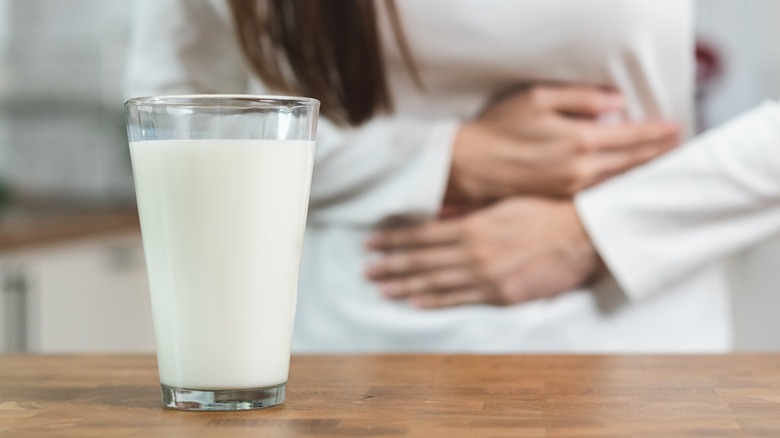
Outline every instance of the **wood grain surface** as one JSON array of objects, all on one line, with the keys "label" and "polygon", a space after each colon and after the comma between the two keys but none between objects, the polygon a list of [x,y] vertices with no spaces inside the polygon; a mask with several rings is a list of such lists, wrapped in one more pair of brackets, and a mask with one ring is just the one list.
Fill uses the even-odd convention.
[{"label": "wood grain surface", "polygon": [[0,251],[13,250],[35,246],[46,245],[75,239],[129,231],[140,231],[140,226],[137,211],[134,207],[116,207],[96,208],[58,206],[50,207],[19,207],[12,206],[0,209]]},{"label": "wood grain surface", "polygon": [[753,436],[780,437],[780,355],[672,356],[503,356],[393,355],[389,356],[295,356],[292,361],[287,402],[282,406],[263,410],[228,413],[194,413],[161,409],[156,363],[152,356],[0,356],[0,437],[447,437],[732,437]]}]

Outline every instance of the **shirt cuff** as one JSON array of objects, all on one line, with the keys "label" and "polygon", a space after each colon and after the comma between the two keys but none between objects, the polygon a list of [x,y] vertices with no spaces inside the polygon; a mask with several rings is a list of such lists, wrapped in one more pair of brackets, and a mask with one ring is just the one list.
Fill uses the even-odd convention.
[{"label": "shirt cuff", "polygon": [[447,120],[435,124],[430,131],[423,144],[421,154],[415,164],[418,176],[416,185],[412,190],[410,204],[414,212],[427,218],[435,217],[439,212],[443,204],[451,167],[452,152],[455,139],[460,127],[460,122],[456,120]]},{"label": "shirt cuff", "polygon": [[595,248],[615,280],[630,300],[638,300],[660,288],[666,280],[663,274],[653,267],[658,266],[652,259],[652,254],[643,254],[641,249],[629,244],[638,230],[632,230],[625,220],[621,220],[620,215],[614,212],[616,206],[608,190],[604,190],[602,185],[581,192],[574,197],[574,204],[581,221]]}]

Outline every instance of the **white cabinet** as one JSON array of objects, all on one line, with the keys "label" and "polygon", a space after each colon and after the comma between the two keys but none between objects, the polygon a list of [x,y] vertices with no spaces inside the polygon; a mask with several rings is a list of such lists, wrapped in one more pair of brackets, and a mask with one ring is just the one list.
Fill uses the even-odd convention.
[{"label": "white cabinet", "polygon": [[7,263],[0,266],[0,352],[21,352],[25,350],[26,341],[25,337],[26,331],[25,327],[26,319],[24,312],[26,295],[26,288],[21,267],[14,263]]},{"label": "white cabinet", "polygon": [[777,314],[780,309],[780,272],[777,267],[780,259],[780,236],[767,240],[745,252],[733,260],[731,278],[732,282],[736,349],[742,351],[780,351],[780,321]]},{"label": "white cabinet", "polygon": [[154,350],[154,339],[146,273],[139,232],[133,232],[115,236],[91,239],[4,255],[0,259],[0,267],[6,276],[16,276],[6,280],[5,305],[23,314],[22,333],[19,333],[19,319],[4,318],[6,347],[22,340],[27,352],[54,353],[81,352],[150,352]]}]

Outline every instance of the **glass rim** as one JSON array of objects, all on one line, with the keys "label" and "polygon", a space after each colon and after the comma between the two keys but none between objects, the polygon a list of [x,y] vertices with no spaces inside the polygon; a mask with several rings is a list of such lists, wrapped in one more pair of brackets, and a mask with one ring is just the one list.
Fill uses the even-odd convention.
[{"label": "glass rim", "polygon": [[253,103],[288,106],[300,106],[317,107],[321,104],[319,100],[312,98],[296,96],[274,95],[230,94],[181,94],[177,95],[164,95],[144,96],[128,99],[123,103],[126,108],[143,105],[186,106],[217,102],[223,102],[227,104],[234,103]]}]

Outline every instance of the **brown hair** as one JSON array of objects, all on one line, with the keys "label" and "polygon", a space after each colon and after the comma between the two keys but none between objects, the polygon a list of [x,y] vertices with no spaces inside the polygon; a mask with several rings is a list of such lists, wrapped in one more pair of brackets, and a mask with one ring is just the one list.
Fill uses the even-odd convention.
[{"label": "brown hair", "polygon": [[[372,0],[228,0],[235,20],[238,40],[252,68],[268,87],[281,92],[306,95],[321,100],[323,114],[338,123],[357,125],[369,119],[376,111],[392,111],[392,102],[388,89],[376,15],[376,3]],[[384,0],[395,36],[405,62],[415,83],[420,87],[420,81],[403,34],[394,0]]]}]

